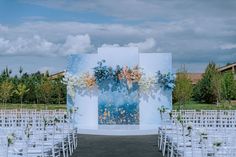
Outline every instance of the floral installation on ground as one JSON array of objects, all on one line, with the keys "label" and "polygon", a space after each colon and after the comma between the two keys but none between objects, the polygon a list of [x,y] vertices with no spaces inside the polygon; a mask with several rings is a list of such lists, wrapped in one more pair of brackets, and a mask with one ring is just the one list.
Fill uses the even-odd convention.
[{"label": "floral installation on ground", "polygon": [[15,138],[16,137],[14,133],[11,133],[11,134],[7,136],[7,140],[8,146],[9,147],[14,144]]}]

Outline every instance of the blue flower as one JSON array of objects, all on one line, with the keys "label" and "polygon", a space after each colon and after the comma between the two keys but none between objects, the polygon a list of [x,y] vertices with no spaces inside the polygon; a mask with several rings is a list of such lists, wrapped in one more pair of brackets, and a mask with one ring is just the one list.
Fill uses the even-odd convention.
[{"label": "blue flower", "polygon": [[165,90],[173,90],[175,86],[175,75],[170,73],[170,72],[166,74],[162,74],[160,73],[162,72],[158,71],[156,76],[157,80],[157,84],[159,84],[159,86]]}]

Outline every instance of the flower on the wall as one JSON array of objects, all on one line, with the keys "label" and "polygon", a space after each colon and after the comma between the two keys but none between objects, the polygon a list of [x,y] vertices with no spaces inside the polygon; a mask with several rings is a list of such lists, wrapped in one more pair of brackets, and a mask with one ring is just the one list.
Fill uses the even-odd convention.
[{"label": "flower on the wall", "polygon": [[146,93],[144,94],[148,93],[154,89],[155,89],[155,84],[156,82],[155,77],[151,77],[153,76],[145,77],[146,76],[142,77],[138,83],[139,83],[139,89],[141,93]]},{"label": "flower on the wall", "polygon": [[159,70],[155,76],[145,77],[140,67],[137,66],[131,67],[126,66],[122,67],[118,65],[115,68],[105,65],[105,60],[103,60],[98,62],[97,66],[93,68],[93,74],[87,72],[80,75],[73,75],[67,72],[64,77],[63,82],[68,85],[68,94],[72,99],[75,97],[76,89],[83,91],[91,91],[97,88],[102,91],[107,91],[109,90],[114,91],[118,91],[125,87],[130,90],[134,85],[138,85],[135,89],[139,89],[140,92],[148,94],[152,92],[159,87],[163,88],[165,90],[173,90],[175,86],[175,77],[172,73],[162,74]]},{"label": "flower on the wall", "polygon": [[163,74],[159,71],[158,71],[156,76],[157,80],[157,84],[162,88],[165,90],[173,90],[175,86],[175,75],[169,72],[170,73],[164,74]]},{"label": "flower on the wall", "polygon": [[114,91],[115,90],[120,90],[118,89],[125,86],[129,89],[132,88],[132,87],[134,83],[138,83],[141,78],[142,74],[142,73],[139,67],[137,66],[133,67],[133,68],[126,66],[122,67],[118,66],[115,68],[114,68],[104,65],[105,61],[106,60],[101,60],[103,61],[98,62],[98,67],[97,65],[94,69],[94,75],[98,88],[102,90],[109,90],[110,88]]},{"label": "flower on the wall", "polygon": [[96,80],[94,76],[89,74],[90,73],[86,73],[84,77],[84,81],[87,88],[94,88],[96,85]]},{"label": "flower on the wall", "polygon": [[128,88],[129,89],[131,89],[132,88],[134,83],[138,83],[141,79],[142,75],[142,71],[141,70],[138,66],[134,66],[133,68],[129,68],[128,66],[124,66],[124,67],[117,69],[116,68],[116,72],[118,75],[118,79],[121,80],[125,81]]}]

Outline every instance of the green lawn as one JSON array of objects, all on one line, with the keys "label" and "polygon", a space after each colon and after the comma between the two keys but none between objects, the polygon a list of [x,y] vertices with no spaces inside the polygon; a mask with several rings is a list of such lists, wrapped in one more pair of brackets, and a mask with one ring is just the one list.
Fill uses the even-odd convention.
[{"label": "green lawn", "polygon": [[[218,106],[214,104],[207,104],[195,102],[190,102],[186,104],[183,108],[183,109],[188,110],[236,110],[236,104],[233,104],[233,102],[230,106],[228,103],[223,103]],[[175,104],[173,105],[173,109],[177,110],[176,109],[179,107],[177,106],[179,105]]]},{"label": "green lawn", "polygon": [[[232,110],[236,110],[236,104],[232,104],[230,107],[227,103],[222,104],[218,106],[217,106],[213,104],[206,104],[194,102],[190,102],[186,104],[183,109],[188,110],[194,109],[197,110]],[[34,109],[41,110],[46,109],[51,110],[66,109],[66,104],[60,104],[62,105],[54,104],[47,104],[49,105],[41,104],[24,104],[23,103],[22,108],[29,109]],[[0,104],[0,109],[19,109],[21,108],[21,104],[5,104],[7,105]],[[176,110],[178,106],[176,105],[178,104],[174,104],[172,108]]]},{"label": "green lawn", "polygon": [[[22,108],[27,109],[33,109],[42,110],[46,109],[51,110],[66,109],[66,104],[59,104],[61,105],[55,104],[47,104],[49,105],[41,104],[22,104]],[[19,109],[21,108],[21,104],[5,104],[7,105],[0,104],[0,109]]]}]

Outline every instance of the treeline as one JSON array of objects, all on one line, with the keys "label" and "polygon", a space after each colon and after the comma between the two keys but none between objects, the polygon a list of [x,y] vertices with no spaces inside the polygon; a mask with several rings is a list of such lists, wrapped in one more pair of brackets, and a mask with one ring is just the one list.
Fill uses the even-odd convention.
[{"label": "treeline", "polygon": [[0,78],[0,100],[3,104],[8,103],[14,103],[41,104],[65,104],[66,102],[66,85],[62,83],[62,77],[57,78],[52,80],[49,76],[49,72],[48,71],[44,73],[38,72],[29,74],[24,72],[22,67],[19,68],[19,73],[13,76],[11,70],[6,67],[1,73]]},{"label": "treeline", "polygon": [[197,101],[203,103],[214,104],[218,105],[227,102],[227,104],[231,105],[231,100],[236,100],[236,82],[234,78],[234,74],[231,70],[223,73],[219,72],[215,63],[214,62],[210,62],[206,68],[202,78],[197,84],[193,86],[185,68],[180,69],[177,74],[176,82],[176,86],[173,93],[174,102],[178,104],[181,106],[185,105],[188,101],[192,100]]}]

